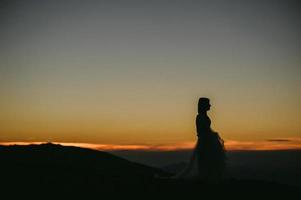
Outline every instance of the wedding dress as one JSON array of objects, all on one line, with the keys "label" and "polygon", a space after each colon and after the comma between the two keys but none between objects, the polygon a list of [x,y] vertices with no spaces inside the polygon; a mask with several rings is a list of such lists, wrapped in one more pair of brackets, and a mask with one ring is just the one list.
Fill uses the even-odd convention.
[{"label": "wedding dress", "polygon": [[197,142],[193,150],[190,161],[184,170],[174,176],[173,178],[186,179],[196,179],[213,182],[217,181],[221,179],[225,166],[226,155],[225,154],[224,142],[217,132],[215,132],[210,128],[211,122],[210,118],[205,114],[198,114],[196,118],[197,135],[198,137]]}]

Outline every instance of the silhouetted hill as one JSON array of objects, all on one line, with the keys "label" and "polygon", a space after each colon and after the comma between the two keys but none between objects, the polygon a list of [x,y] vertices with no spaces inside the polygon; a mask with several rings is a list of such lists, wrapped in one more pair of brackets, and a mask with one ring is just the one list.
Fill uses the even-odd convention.
[{"label": "silhouetted hill", "polygon": [[128,161],[128,160],[115,156],[109,153],[88,149],[70,146],[65,146],[49,143],[38,145],[33,145],[21,146],[17,145],[9,146],[0,146],[0,158],[2,162],[2,167],[8,166],[10,167],[14,166],[20,168],[20,166],[27,167],[56,169],[81,170],[96,170],[100,172],[105,172],[104,175],[117,176],[126,176],[130,175],[145,176],[153,176],[154,173],[162,173],[162,170],[160,170],[140,164]]},{"label": "silhouetted hill", "polygon": [[189,181],[155,178],[155,174],[162,176],[170,175],[159,169],[132,162],[105,152],[75,147],[64,146],[47,143],[48,144],[21,146],[0,146],[1,195],[9,195],[10,199],[14,197],[27,197],[40,196],[52,198],[63,197],[82,197],[87,200],[89,196],[101,198],[108,195],[113,196],[136,195],[142,198],[154,196],[155,197],[179,197],[178,195],[190,196],[201,195],[222,196],[229,197],[235,193],[240,192],[248,193],[248,196],[258,194],[262,195],[267,194],[269,197],[283,195],[288,196],[295,195],[300,188],[268,182],[247,180],[227,180],[219,184],[211,185],[196,181]]},{"label": "silhouetted hill", "polygon": [[101,191],[106,192],[113,192],[120,189],[126,184],[128,188],[132,185],[136,187],[154,178],[154,174],[168,175],[161,170],[125,160],[121,158],[105,152],[69,146],[64,146],[47,143],[48,144],[20,146],[19,145],[7,146],[0,146],[0,158],[1,182],[2,188],[15,194],[14,190],[26,192],[30,191],[34,193],[69,193],[90,191],[88,193]]}]

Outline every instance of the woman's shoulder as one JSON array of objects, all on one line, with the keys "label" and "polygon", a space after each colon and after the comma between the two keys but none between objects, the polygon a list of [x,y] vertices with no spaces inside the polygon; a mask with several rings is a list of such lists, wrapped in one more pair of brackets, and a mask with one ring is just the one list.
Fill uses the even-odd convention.
[{"label": "woman's shoulder", "polygon": [[202,119],[200,118],[205,118],[209,117],[203,114],[197,114],[197,116],[195,117]]},{"label": "woman's shoulder", "polygon": [[204,115],[202,115],[198,114],[196,117],[197,120],[208,121],[210,121],[210,118],[208,116]]}]

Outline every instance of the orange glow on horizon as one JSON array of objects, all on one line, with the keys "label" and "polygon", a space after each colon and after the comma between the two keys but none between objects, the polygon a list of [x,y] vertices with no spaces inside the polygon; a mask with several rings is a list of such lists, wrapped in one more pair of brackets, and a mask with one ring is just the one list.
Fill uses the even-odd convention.
[{"label": "orange glow on horizon", "polygon": [[[73,146],[103,151],[123,151],[121,150],[130,151],[173,151],[190,150],[194,148],[195,142],[187,142],[179,143],[168,145],[142,145],[144,144],[139,145],[135,144],[122,145],[114,144],[100,144],[86,143],[52,142],[55,144],[59,144],[65,146]],[[225,142],[225,146],[228,151],[236,151],[259,150],[301,150],[301,138],[291,138],[287,139],[280,139],[261,141],[240,141],[228,140]],[[13,145],[20,145],[39,144],[46,143],[44,142],[0,142],[0,145],[6,145],[4,146]]]}]

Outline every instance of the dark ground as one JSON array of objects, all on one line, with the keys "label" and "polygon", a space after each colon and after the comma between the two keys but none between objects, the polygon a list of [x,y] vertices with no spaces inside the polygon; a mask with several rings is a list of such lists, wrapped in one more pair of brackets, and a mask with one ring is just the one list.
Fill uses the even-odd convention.
[{"label": "dark ground", "polygon": [[228,198],[255,197],[278,197],[282,196],[286,198],[300,195],[300,187],[260,180],[253,180],[247,179],[241,180],[230,178],[218,184],[209,184],[197,181],[189,181],[155,178],[155,174],[167,178],[170,174],[160,169],[132,162],[108,153],[75,147],[68,147],[50,144],[43,144],[41,145],[15,146],[0,146],[0,160],[1,182],[0,187],[1,197],[7,196],[9,199],[21,197],[25,198],[30,197],[39,197],[40,199],[62,197],[74,198],[79,197],[86,199],[96,198],[99,199],[106,196],[113,197],[125,197],[128,195],[139,198],[160,197],[176,198],[182,196],[186,198],[207,196]]},{"label": "dark ground", "polygon": [[[283,183],[296,186],[301,187],[301,150],[289,150],[249,151],[243,150],[245,151],[227,151],[227,167],[224,175],[226,179],[238,179],[249,180],[249,179],[262,181],[262,180],[279,183]],[[110,152],[116,155],[128,159],[128,160],[159,168],[172,173],[178,172],[186,166],[190,158],[192,152],[187,150],[180,151],[166,151],[162,152],[154,151],[116,151]]]}]

